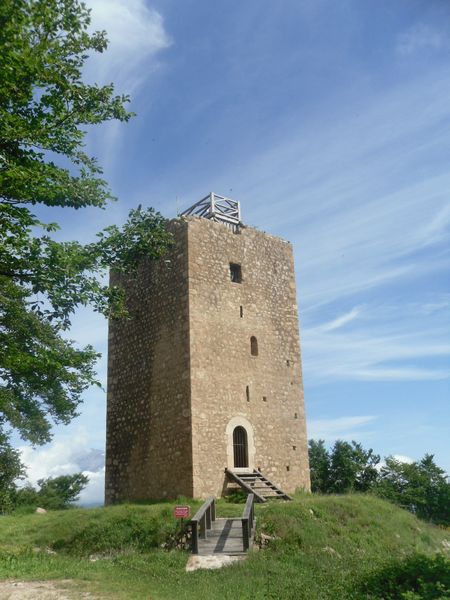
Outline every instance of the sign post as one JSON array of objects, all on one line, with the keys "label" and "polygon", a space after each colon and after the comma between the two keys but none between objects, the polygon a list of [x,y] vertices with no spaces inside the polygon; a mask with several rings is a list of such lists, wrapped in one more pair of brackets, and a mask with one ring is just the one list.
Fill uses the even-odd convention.
[{"label": "sign post", "polygon": [[181,519],[181,531],[185,530],[184,529],[184,519],[188,519],[190,516],[190,506],[188,505],[179,505],[174,507],[173,514],[176,519]]},{"label": "sign post", "polygon": [[173,511],[174,517],[180,519],[189,518],[190,514],[190,506],[186,505],[181,505],[183,506],[176,506]]}]

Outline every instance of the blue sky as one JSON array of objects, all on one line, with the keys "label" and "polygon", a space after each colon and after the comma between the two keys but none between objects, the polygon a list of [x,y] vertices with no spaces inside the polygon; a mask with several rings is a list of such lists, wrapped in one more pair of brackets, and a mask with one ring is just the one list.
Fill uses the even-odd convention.
[{"label": "blue sky", "polygon": [[[204,0],[91,0],[95,27],[109,31],[110,51],[89,61],[85,77],[100,82],[116,81],[118,91],[130,92],[138,116],[127,125],[107,124],[90,133],[87,148],[99,158],[118,201],[106,211],[52,211],[51,220],[59,218],[65,239],[91,240],[100,226],[123,222],[129,209],[139,204],[155,207],[168,217],[212,191],[241,201],[244,223],[291,240],[294,245],[301,325],[305,393],[309,435],[331,443],[336,439],[355,439],[379,452],[417,459],[430,451],[450,473],[450,244],[450,4],[445,0],[294,0],[215,3]],[[82,499],[87,502],[101,500],[106,396],[96,389],[87,392],[81,416],[68,427],[56,428],[54,442],[43,449],[23,451],[32,479],[83,469],[91,474],[92,483]],[[106,323],[85,310],[76,317],[71,337],[82,343],[92,343],[104,353],[98,372],[105,379]]]}]

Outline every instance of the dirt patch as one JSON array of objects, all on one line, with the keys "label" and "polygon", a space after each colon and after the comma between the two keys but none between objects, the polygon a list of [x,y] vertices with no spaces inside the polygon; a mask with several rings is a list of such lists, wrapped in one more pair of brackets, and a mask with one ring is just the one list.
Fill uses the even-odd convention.
[{"label": "dirt patch", "polygon": [[77,583],[71,580],[62,580],[58,581],[0,581],[0,600],[73,600],[77,599],[90,600],[99,600],[98,597],[93,595],[88,592],[83,592],[77,589]]}]

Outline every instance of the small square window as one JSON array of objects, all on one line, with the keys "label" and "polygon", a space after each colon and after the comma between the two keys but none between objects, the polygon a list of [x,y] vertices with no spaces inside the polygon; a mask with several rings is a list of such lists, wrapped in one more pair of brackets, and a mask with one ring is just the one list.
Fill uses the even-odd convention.
[{"label": "small square window", "polygon": [[242,281],[242,274],[241,265],[234,263],[230,263],[230,278],[232,282],[237,283],[241,283]]}]

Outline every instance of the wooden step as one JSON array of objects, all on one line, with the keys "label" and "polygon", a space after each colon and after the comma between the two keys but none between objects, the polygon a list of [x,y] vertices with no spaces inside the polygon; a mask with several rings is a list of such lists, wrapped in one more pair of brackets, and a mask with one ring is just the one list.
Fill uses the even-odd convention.
[{"label": "wooden step", "polygon": [[263,475],[261,472],[255,469],[253,472],[236,473],[227,469],[225,471],[229,479],[235,483],[238,483],[243,489],[249,493],[254,493],[257,501],[261,502],[265,502],[270,499],[276,499],[291,500],[292,498],[284,492]]}]

